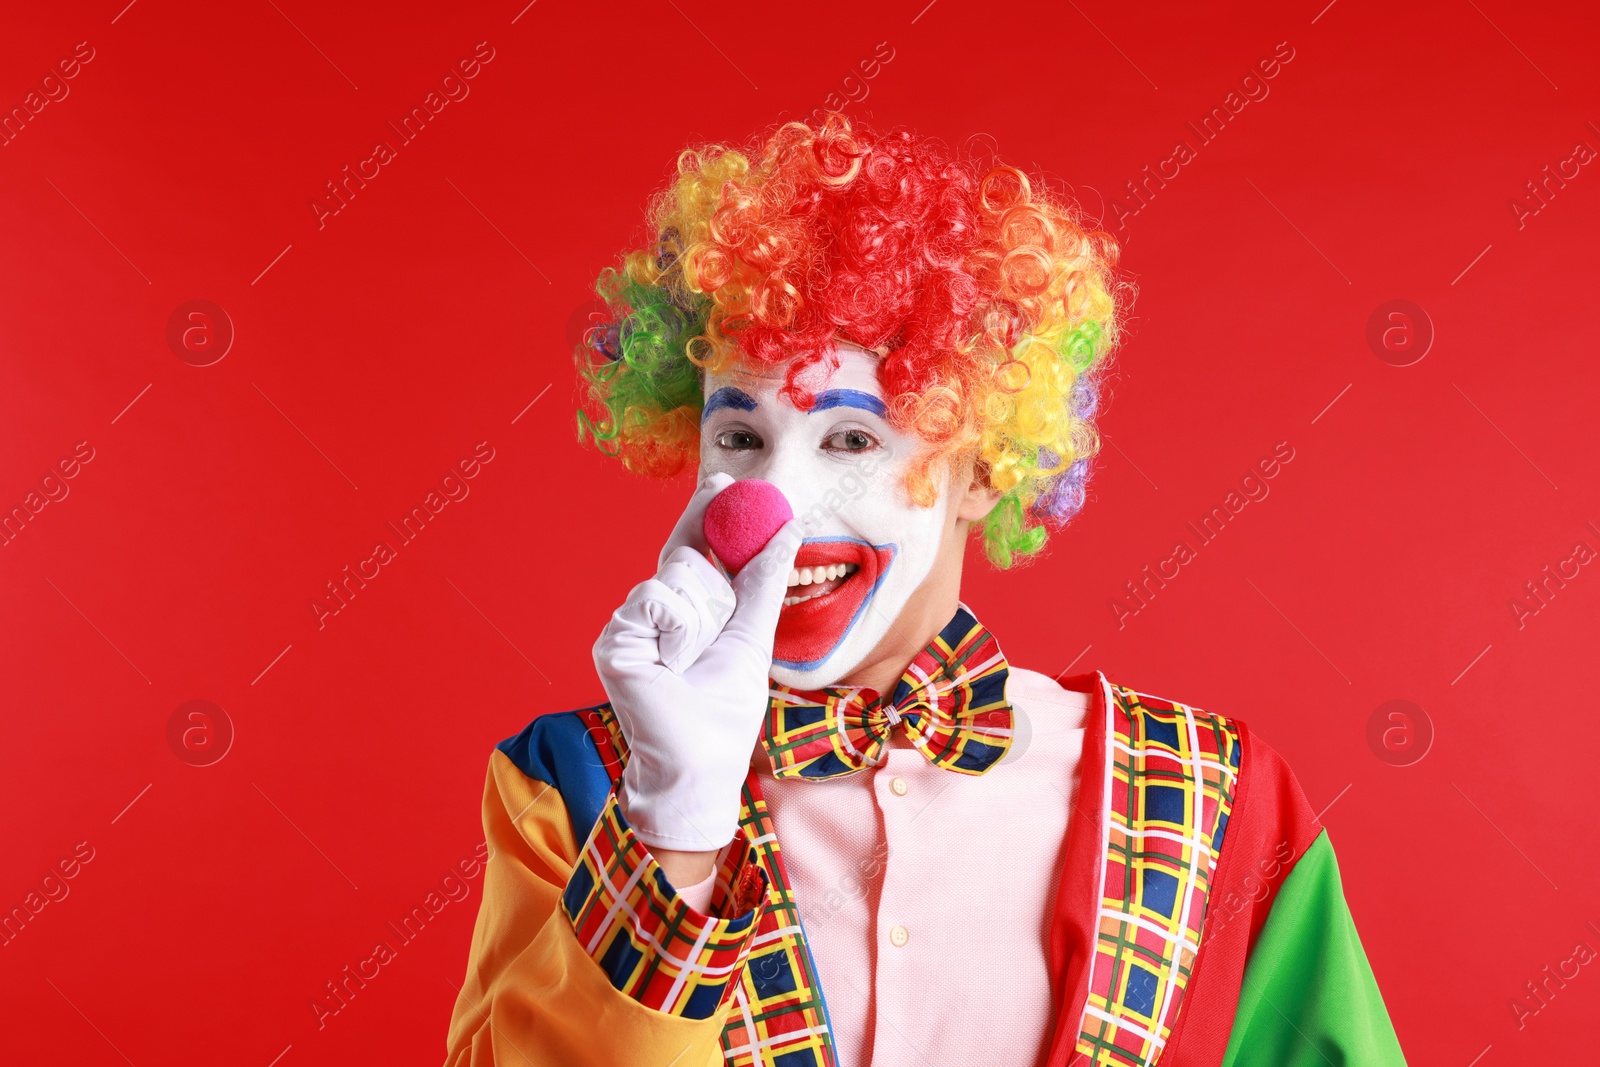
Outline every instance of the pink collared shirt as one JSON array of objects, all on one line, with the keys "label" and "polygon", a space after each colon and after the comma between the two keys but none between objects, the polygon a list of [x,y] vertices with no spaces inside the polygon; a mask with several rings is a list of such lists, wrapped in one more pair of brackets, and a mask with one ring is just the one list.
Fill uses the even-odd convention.
[{"label": "pink collared shirt", "polygon": [[[1050,930],[1090,698],[1040,674],[1012,667],[1006,683],[1017,735],[1003,762],[979,777],[934,767],[897,732],[883,764],[851,775],[818,781],[763,778],[763,788],[826,1001],[840,1067],[970,1067],[974,1064],[1035,1065],[1043,1062],[1053,1030],[1059,991],[1052,988],[1047,960]],[[705,909],[715,876],[681,892],[693,907]]]}]

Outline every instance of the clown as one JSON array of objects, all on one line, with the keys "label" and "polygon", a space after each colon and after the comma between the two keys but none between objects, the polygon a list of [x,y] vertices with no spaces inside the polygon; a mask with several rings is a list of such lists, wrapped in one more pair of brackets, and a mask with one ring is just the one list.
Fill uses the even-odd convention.
[{"label": "clown", "polygon": [[[964,545],[974,533],[1000,568],[1033,554],[1081,507],[1096,439],[1097,389],[1128,293],[1114,278],[1115,244],[1016,168],[962,157],[903,130],[880,135],[833,113],[817,128],[789,122],[743,151],[715,145],[680,156],[678,178],[651,206],[652,241],[599,279],[612,316],[586,336],[579,363],[589,394],[579,432],[636,471],[666,477],[698,465],[698,484],[649,577],[616,610],[593,648],[604,703],[538,718],[492,754],[483,814],[492,854],[465,982],[450,1026],[447,1064],[830,1067],[1033,1065],[1404,1064],[1344,901],[1330,844],[1288,769],[1242,722],[1122,687],[1095,671],[1057,680],[1014,665],[960,597]],[[719,556],[712,502],[733,485],[733,523],[760,530],[749,562]]]}]

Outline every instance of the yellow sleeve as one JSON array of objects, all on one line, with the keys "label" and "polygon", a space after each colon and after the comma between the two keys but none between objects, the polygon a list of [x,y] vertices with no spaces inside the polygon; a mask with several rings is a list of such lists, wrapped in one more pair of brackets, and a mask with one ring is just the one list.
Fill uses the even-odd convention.
[{"label": "yellow sleeve", "polygon": [[[615,898],[601,899],[595,888],[594,839],[618,821],[614,795],[582,851],[574,837],[568,812],[557,789],[525,775],[502,751],[491,755],[483,805],[484,830],[490,850],[466,975],[449,1025],[447,1067],[714,1067],[724,1062],[719,1040],[734,998],[713,999],[716,1010],[702,1019],[652,1007],[612,984],[623,980],[599,961],[596,933],[587,949],[575,931],[578,900],[590,911],[619,911]],[[657,883],[671,893],[654,860],[636,844],[642,876],[627,880]],[[754,915],[732,923],[709,919],[706,925],[754,929]],[[672,906],[688,908],[672,893]]]}]

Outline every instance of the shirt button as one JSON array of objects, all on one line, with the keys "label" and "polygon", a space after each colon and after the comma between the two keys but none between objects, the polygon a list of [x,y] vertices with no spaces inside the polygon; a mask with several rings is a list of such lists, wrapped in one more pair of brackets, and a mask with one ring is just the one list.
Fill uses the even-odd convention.
[{"label": "shirt button", "polygon": [[903,947],[908,943],[909,937],[909,931],[904,925],[896,924],[889,930],[889,941],[896,947]]},{"label": "shirt button", "polygon": [[898,796],[905,796],[909,790],[909,786],[905,779],[897,776],[892,779],[890,783],[890,788],[893,793]]}]

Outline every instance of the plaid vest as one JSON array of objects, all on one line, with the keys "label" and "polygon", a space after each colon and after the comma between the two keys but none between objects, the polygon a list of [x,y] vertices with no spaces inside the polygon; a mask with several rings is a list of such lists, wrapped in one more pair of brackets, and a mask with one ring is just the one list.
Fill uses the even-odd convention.
[{"label": "plaid vest", "polygon": [[[1240,731],[1225,718],[1109,683],[1101,677],[1103,728],[1087,730],[1087,738],[1101,740],[1098,753],[1085,750],[1082,760],[1100,759],[1100,797],[1078,797],[1075,819],[1096,813],[1096,825],[1068,833],[1088,833],[1099,866],[1095,946],[1082,1001],[1062,1013],[1058,1028],[1076,1027],[1076,1037],[1058,1031],[1052,1064],[1071,1062],[1074,1067],[1154,1067],[1177,1021],[1203,933],[1212,880],[1221,851],[1240,769]],[[752,770],[743,787],[740,825],[768,878],[768,899],[721,1038],[728,1067],[756,1067],[777,1062],[787,1067],[833,1067],[836,1063],[823,995],[757,773]],[[615,788],[629,751],[609,705],[578,712]]]}]

